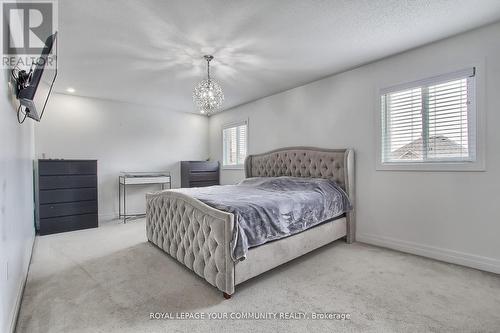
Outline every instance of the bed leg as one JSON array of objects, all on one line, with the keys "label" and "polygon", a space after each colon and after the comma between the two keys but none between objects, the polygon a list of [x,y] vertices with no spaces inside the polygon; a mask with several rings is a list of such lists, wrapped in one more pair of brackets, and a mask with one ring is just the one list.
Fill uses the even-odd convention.
[{"label": "bed leg", "polygon": [[228,294],[224,292],[223,293],[223,297],[226,299],[231,299],[232,295]]}]

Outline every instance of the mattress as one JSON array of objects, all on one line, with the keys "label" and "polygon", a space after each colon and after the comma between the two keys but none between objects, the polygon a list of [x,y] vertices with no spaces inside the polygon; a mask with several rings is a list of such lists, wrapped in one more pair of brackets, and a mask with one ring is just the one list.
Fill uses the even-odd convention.
[{"label": "mattress", "polygon": [[249,249],[269,242],[296,234],[327,221],[341,216],[351,208],[348,197],[341,187],[331,180],[315,178],[283,177],[256,177],[247,179],[236,185],[230,185],[180,189],[174,190],[195,198],[216,209],[234,214],[235,224],[231,246],[233,261],[239,261],[245,259]]}]

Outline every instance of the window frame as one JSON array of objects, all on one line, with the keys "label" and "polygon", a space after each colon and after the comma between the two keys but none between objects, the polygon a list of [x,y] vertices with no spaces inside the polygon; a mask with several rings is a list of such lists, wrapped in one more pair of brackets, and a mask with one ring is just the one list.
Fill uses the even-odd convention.
[{"label": "window frame", "polygon": [[[397,84],[387,86],[381,89],[376,89],[376,105],[375,128],[376,138],[375,142],[376,164],[376,170],[385,171],[485,171],[485,150],[484,145],[485,141],[484,96],[485,87],[483,73],[483,64],[465,67],[466,69],[450,71],[445,74],[433,75],[423,79]],[[434,161],[431,159],[424,161],[391,161],[387,162],[383,161],[384,129],[382,120],[385,116],[385,111],[382,107],[382,97],[389,93],[412,88],[422,85],[434,84],[450,80],[457,79],[466,75],[474,70],[474,78],[472,86],[469,86],[471,95],[471,108],[468,115],[469,134],[471,138],[475,137],[475,161],[469,161],[460,160],[454,161],[453,159],[445,160],[437,159]],[[469,139],[469,150],[474,143],[473,140]]]},{"label": "window frame", "polygon": [[[244,125],[246,125],[245,137],[246,145],[246,150],[247,154],[245,155],[248,155],[248,149],[249,143],[248,145],[249,131],[248,120],[241,120],[243,121],[239,121],[227,123],[223,125],[221,129],[222,153],[222,157],[221,168],[225,170],[243,170],[244,168],[244,163],[240,164],[228,165],[224,164],[226,159],[225,158],[224,153],[225,155],[225,148],[224,150],[225,145],[224,138],[224,130],[231,128],[238,127]],[[239,147],[239,145],[237,142],[237,147]]]}]

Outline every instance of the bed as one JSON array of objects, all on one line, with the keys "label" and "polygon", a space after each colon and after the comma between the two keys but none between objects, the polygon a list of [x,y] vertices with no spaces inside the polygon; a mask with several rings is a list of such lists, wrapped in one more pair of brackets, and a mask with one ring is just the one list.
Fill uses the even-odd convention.
[{"label": "bed", "polygon": [[349,199],[351,208],[340,216],[324,221],[302,231],[283,238],[267,242],[261,245],[251,247],[245,250],[244,260],[238,260],[234,258],[235,249],[233,240],[240,222],[235,220],[235,214],[208,205],[187,192],[180,190],[169,190],[146,194],[147,207],[146,212],[146,231],[148,240],[162,250],[176,259],[222,292],[225,298],[230,298],[235,291],[235,286],[249,279],[343,237],[349,243],[355,242],[354,163],[354,151],[349,149],[325,149],[309,147],[289,147],[247,157],[245,161],[245,175],[247,179],[256,177],[273,179],[277,177],[283,178],[294,177],[333,180]]}]

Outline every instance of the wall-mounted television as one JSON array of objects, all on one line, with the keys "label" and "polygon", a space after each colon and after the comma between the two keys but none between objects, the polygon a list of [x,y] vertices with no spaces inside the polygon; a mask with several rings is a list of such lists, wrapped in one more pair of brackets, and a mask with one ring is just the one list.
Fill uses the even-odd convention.
[{"label": "wall-mounted television", "polygon": [[40,122],[57,75],[57,32],[47,38],[42,53],[34,65],[34,68],[28,73],[23,72],[25,76],[21,85],[19,81],[20,75],[17,79],[18,81],[17,88],[18,86],[17,97],[20,101],[20,105],[25,107],[24,112],[26,116]]}]

